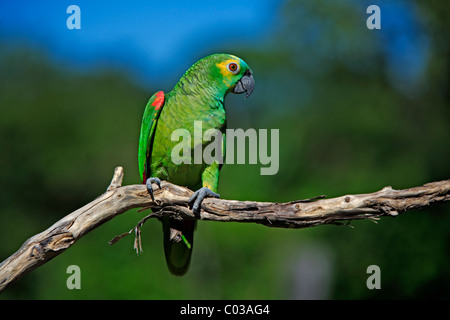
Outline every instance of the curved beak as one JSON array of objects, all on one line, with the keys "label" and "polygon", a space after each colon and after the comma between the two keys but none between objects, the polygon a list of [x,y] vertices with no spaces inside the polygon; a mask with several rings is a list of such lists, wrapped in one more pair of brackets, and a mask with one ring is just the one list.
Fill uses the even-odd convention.
[{"label": "curved beak", "polygon": [[240,94],[246,92],[246,99],[250,96],[254,89],[255,84],[253,76],[251,71],[247,70],[242,77],[235,86],[233,90],[233,93]]}]

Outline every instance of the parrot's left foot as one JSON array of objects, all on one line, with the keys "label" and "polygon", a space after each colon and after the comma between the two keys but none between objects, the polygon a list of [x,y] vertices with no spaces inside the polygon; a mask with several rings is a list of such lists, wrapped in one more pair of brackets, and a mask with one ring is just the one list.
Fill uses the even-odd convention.
[{"label": "parrot's left foot", "polygon": [[153,194],[153,190],[152,183],[156,183],[158,186],[160,190],[161,188],[161,181],[159,178],[155,177],[151,177],[146,180],[146,185],[148,192],[149,192],[153,202],[156,202]]},{"label": "parrot's left foot", "polygon": [[208,188],[207,187],[203,187],[195,192],[191,198],[188,201],[189,208],[193,209],[194,214],[198,214],[200,212],[201,204],[204,199],[209,197],[212,198],[220,198],[220,195],[212,191]]}]

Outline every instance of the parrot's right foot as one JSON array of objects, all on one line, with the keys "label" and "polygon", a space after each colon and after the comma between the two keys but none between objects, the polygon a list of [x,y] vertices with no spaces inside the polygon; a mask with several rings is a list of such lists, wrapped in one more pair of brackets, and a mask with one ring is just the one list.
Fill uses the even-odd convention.
[{"label": "parrot's right foot", "polygon": [[149,192],[153,202],[156,202],[153,194],[153,190],[152,183],[156,183],[158,186],[160,190],[161,188],[161,181],[159,178],[155,177],[151,177],[146,180],[146,185],[148,192]]},{"label": "parrot's right foot", "polygon": [[200,212],[202,201],[206,198],[220,198],[220,195],[212,191],[208,188],[207,187],[203,187],[195,192],[188,201],[188,203],[189,207],[193,210],[194,214],[199,214]]}]

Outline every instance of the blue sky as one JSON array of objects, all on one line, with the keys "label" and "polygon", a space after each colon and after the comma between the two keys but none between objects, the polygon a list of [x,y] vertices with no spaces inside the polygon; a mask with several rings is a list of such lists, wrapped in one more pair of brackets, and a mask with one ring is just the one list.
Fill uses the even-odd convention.
[{"label": "blue sky", "polygon": [[[124,70],[129,70],[136,79],[146,82],[175,81],[193,62],[210,53],[223,51],[238,54],[239,48],[262,45],[273,35],[282,24],[280,12],[286,0],[209,1],[205,0],[179,1],[99,1],[79,0],[73,1],[51,0],[44,1],[0,0],[0,42],[4,39],[33,46],[45,52],[53,59],[77,69],[96,67],[113,67]],[[348,2],[360,8],[363,20],[367,16],[363,7],[372,4],[380,5],[382,12],[382,29],[377,32],[382,42],[391,81],[401,89],[402,84],[408,90],[409,84],[419,79],[426,65],[430,45],[427,38],[418,26],[411,1],[403,0],[391,1],[377,0],[360,2],[357,0]],[[66,26],[66,21],[70,15],[66,12],[68,5],[77,4],[81,10],[81,30],[69,30]]]},{"label": "blue sky", "polygon": [[[188,67],[202,55],[209,54],[208,50],[237,47],[264,39],[276,26],[277,13],[283,1],[274,0],[218,1],[141,1],[131,0],[118,2],[81,0],[73,1],[46,1],[2,0],[0,4],[0,38],[18,41],[26,39],[27,43],[44,49],[56,59],[82,67],[101,64],[130,68],[144,76],[144,79],[155,80],[169,72]],[[77,4],[81,10],[81,30],[69,30],[66,26],[66,20],[71,15],[65,12],[70,4]]]}]

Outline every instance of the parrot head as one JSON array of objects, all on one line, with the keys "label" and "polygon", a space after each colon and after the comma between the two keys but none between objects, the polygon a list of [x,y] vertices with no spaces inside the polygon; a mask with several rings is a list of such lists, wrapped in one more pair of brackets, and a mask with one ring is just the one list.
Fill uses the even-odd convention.
[{"label": "parrot head", "polygon": [[187,79],[192,83],[192,79],[196,78],[196,82],[203,87],[207,87],[216,91],[216,94],[223,97],[230,92],[237,94],[246,93],[246,97],[250,96],[254,89],[255,84],[251,69],[249,67],[246,62],[236,56],[228,54],[213,54],[202,59],[195,63],[185,74],[180,82],[184,84]]},{"label": "parrot head", "polygon": [[222,81],[226,87],[228,92],[232,92],[236,94],[246,93],[246,97],[250,96],[254,89],[255,84],[251,69],[248,66],[243,60],[235,56],[226,54],[219,54],[213,56],[219,61],[215,64],[217,69],[219,70],[220,76],[217,78]]}]

